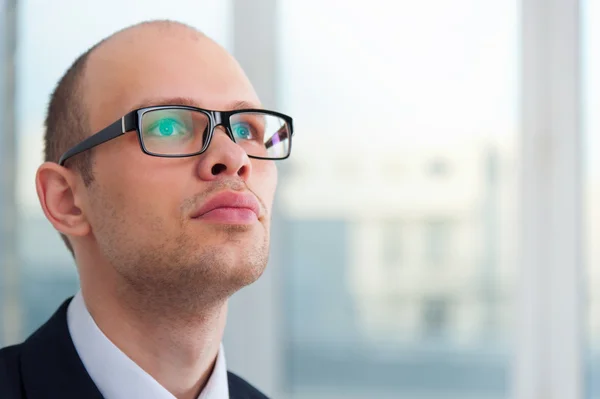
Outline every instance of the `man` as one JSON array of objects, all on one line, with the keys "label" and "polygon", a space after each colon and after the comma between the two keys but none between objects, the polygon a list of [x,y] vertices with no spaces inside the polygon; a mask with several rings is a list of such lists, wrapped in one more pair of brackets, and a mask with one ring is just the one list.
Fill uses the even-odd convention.
[{"label": "man", "polygon": [[263,273],[268,257],[270,216],[277,178],[275,161],[289,157],[293,122],[289,116],[262,109],[256,93],[237,62],[227,52],[204,35],[184,25],[164,20],[132,26],[99,43],[76,61],[60,81],[50,101],[46,123],[46,162],[39,167],[36,177],[37,194],[46,217],[62,235],[77,264],[81,289],[72,300],[67,300],[44,326],[21,344],[0,350],[0,398],[89,398],[128,399],[137,398],[265,398],[263,394],[227,370],[221,341],[226,319],[228,297],[255,280]]}]

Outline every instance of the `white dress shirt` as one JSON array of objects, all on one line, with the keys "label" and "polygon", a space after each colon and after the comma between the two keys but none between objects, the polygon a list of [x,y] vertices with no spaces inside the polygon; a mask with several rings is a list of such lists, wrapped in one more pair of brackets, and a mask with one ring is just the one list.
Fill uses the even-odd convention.
[{"label": "white dress shirt", "polygon": [[[88,373],[105,399],[130,399],[134,398],[147,399],[174,399],[175,397],[110,341],[98,327],[88,311],[82,295],[79,290],[69,305],[67,312],[68,328],[73,342],[79,356]],[[227,372],[223,346],[221,345],[213,371],[205,387],[197,399],[229,399]]]}]

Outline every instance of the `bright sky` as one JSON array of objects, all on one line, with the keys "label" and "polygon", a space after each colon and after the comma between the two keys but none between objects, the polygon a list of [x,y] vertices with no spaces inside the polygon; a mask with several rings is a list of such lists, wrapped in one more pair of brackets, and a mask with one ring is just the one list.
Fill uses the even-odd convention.
[{"label": "bright sky", "polygon": [[[365,132],[377,132],[381,145],[398,145],[417,138],[444,141],[459,136],[492,137],[496,140],[513,140],[518,132],[518,1],[446,0],[395,0],[393,10],[389,0],[352,1],[320,0],[281,0],[280,37],[280,96],[284,110],[294,115],[297,130],[302,130],[304,146],[312,142],[315,133],[348,138],[344,144],[373,141],[373,135]],[[19,17],[20,21],[18,65],[18,127],[23,140],[38,143],[48,96],[59,78],[74,59],[97,41],[119,29],[142,20],[164,18],[179,20],[196,26],[228,48],[232,49],[231,24],[231,2],[223,0],[146,0],[140,1],[20,0]],[[35,151],[29,149],[21,155],[20,196],[38,207],[33,188],[33,174],[39,162],[40,145]],[[600,5],[590,0],[588,15],[595,23],[588,23],[588,36],[596,38],[594,49],[600,49]],[[600,76],[591,72],[586,81],[588,109],[599,109]],[[590,72],[600,70],[600,51],[586,54]],[[589,111],[588,129],[599,133],[597,118]]]},{"label": "bright sky", "polygon": [[283,42],[288,46],[283,48],[283,100],[291,104],[300,122],[331,123],[327,132],[347,137],[349,131],[381,131],[390,133],[385,142],[401,144],[407,137],[467,135],[513,135],[515,130],[517,98],[517,47],[518,21],[516,3],[503,1],[453,0],[396,1],[392,8],[389,1],[379,0],[363,1],[357,6],[334,7],[341,2],[315,0],[285,1]]}]

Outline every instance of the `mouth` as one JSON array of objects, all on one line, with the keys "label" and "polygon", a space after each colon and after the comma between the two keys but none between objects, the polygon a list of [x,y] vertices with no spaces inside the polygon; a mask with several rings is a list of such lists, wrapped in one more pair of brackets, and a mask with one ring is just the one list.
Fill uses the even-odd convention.
[{"label": "mouth", "polygon": [[218,194],[212,197],[192,213],[191,218],[194,220],[199,220],[207,222],[227,224],[252,224],[259,220],[260,214],[260,206],[256,197],[248,193],[244,193],[227,191]]}]

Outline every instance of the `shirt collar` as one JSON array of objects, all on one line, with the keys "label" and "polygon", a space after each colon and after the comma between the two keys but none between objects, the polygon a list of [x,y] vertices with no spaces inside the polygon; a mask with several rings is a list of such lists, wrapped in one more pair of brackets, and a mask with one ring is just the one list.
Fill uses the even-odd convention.
[{"label": "shirt collar", "polygon": [[[104,397],[108,399],[128,399],[136,397],[154,399],[176,399],[171,393],[140,367],[108,339],[96,324],[87,309],[80,290],[68,306],[67,317],[68,328],[74,345],[81,360],[90,376]],[[223,346],[221,345],[213,371],[205,387],[197,399],[229,399],[227,372]]]}]

